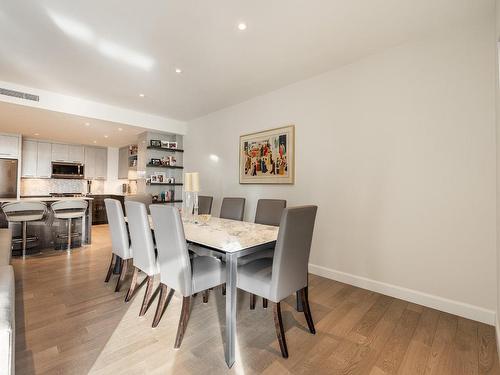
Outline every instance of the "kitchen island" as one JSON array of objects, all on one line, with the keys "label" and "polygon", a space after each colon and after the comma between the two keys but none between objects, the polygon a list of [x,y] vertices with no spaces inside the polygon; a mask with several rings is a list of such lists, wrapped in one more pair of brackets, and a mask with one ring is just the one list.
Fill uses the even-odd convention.
[{"label": "kitchen island", "polygon": [[[75,227],[74,232],[82,233],[81,244],[91,244],[92,236],[92,215],[93,197],[62,197],[40,196],[33,196],[31,197],[23,197],[19,199],[13,198],[0,198],[0,204],[22,201],[34,202],[43,202],[47,204],[47,213],[42,221],[28,222],[28,236],[34,236],[38,237],[37,243],[32,243],[28,249],[27,254],[37,253],[44,249],[58,249],[57,234],[66,234],[67,221],[54,218],[53,212],[50,208],[50,204],[56,201],[81,200],[86,200],[89,204],[82,220],[74,220]],[[0,210],[0,228],[11,227],[15,237],[21,236],[21,224],[8,222],[2,210]],[[14,255],[17,251],[15,248]],[[64,246],[63,242],[60,246]]]}]

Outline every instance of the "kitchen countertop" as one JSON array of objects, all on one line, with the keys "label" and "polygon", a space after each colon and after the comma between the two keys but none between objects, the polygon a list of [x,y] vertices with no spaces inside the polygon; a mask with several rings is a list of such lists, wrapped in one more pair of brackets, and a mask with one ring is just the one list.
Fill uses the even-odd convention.
[{"label": "kitchen countertop", "polygon": [[19,198],[21,199],[13,198],[0,198],[0,203],[7,203],[23,201],[47,202],[64,201],[85,200],[91,200],[95,199],[91,197],[87,197],[83,196],[84,197],[39,197]]}]

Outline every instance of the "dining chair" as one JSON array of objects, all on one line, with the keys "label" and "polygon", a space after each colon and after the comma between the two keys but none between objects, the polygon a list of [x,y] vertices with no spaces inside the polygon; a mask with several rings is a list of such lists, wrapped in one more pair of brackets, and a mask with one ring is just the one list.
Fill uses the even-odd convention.
[{"label": "dining chair", "polygon": [[308,264],[315,220],[317,210],[317,206],[302,206],[285,209],[281,218],[279,231],[273,258],[261,258],[247,264],[238,266],[237,287],[245,291],[265,298],[272,302],[275,328],[283,358],[288,358],[288,353],[282,319],[280,302],[290,295],[298,291],[302,300],[303,310],[308,327],[311,333],[316,334],[308,300]]},{"label": "dining chair", "polygon": [[[159,268],[156,260],[155,247],[152,234],[150,227],[146,206],[143,202],[127,201],[125,204],[125,209],[128,221],[128,226],[131,243],[131,247],[136,250],[132,254],[134,270],[130,286],[124,302],[130,301],[136,291],[142,287],[146,282],[146,291],[145,291],[142,305],[139,316],[143,316],[154,299],[152,296],[153,288],[154,276],[159,274]],[[146,273],[146,278],[138,286],[137,278],[140,271]]]},{"label": "dining chair", "polygon": [[[257,205],[256,213],[254,223],[273,226],[279,226],[282,214],[287,204],[287,200],[275,199],[259,199]],[[247,264],[255,260],[263,258],[273,258],[274,254],[274,245],[268,248],[242,257],[238,259],[238,264],[243,265]],[[255,295],[250,293],[250,309],[255,309]],[[268,301],[264,297],[263,302],[263,307],[267,309]]]},{"label": "dining chair", "polygon": [[198,214],[211,214],[213,200],[213,196],[198,196]]},{"label": "dining chair", "polygon": [[190,260],[182,222],[177,208],[164,205],[150,205],[157,247],[160,272],[160,297],[153,323],[153,327],[157,326],[168,303],[167,286],[183,295],[182,308],[174,347],[179,349],[188,323],[190,313],[191,301],[193,294],[212,288],[225,283],[225,264],[218,259],[208,256],[201,256],[195,257]]},{"label": "dining chair", "polygon": [[220,212],[220,218],[233,220],[242,221],[244,216],[245,198],[223,198],[223,200]]},{"label": "dining chair", "polygon": [[128,262],[132,259],[132,250],[130,245],[128,232],[124,217],[122,206],[120,201],[115,199],[106,198],[104,201],[105,203],[111,237],[112,247],[112,255],[105,282],[108,282],[112,274],[116,262],[120,261],[120,274],[116,285],[115,292],[119,291],[126,275]]},{"label": "dining chair", "polygon": [[149,208],[153,201],[152,196],[152,194],[135,194],[133,195],[129,195],[125,197],[125,202],[130,201],[140,202],[145,204],[146,206],[147,211],[148,215],[150,213]]}]

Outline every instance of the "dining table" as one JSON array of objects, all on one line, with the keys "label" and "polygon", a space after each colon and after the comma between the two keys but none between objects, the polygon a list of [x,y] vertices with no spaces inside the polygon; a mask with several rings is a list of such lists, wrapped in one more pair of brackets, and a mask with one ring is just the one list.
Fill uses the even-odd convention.
[{"label": "dining table", "polygon": [[[201,246],[212,251],[225,259],[226,267],[226,316],[225,343],[224,348],[226,365],[231,368],[235,361],[236,327],[236,310],[237,290],[236,286],[238,258],[267,249],[275,244],[278,235],[279,227],[264,225],[248,222],[211,217],[208,221],[202,222],[192,218],[183,218],[183,223],[186,241],[192,245]],[[150,215],[149,218],[150,227],[154,232],[154,224]]]}]

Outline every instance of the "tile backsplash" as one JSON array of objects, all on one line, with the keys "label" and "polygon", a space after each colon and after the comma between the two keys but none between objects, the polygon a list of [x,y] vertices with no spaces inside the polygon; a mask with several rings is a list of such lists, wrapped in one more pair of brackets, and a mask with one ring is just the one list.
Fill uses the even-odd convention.
[{"label": "tile backsplash", "polygon": [[60,179],[21,179],[21,195],[47,195],[51,193],[81,193],[86,191],[86,180]]}]

